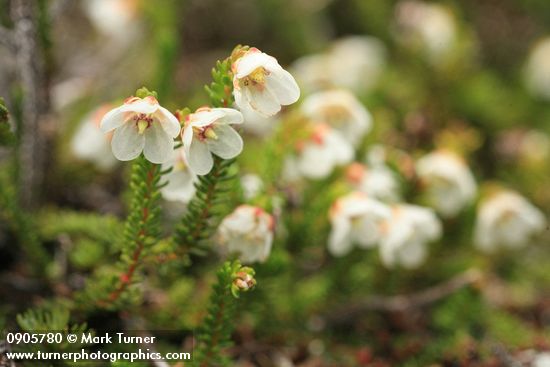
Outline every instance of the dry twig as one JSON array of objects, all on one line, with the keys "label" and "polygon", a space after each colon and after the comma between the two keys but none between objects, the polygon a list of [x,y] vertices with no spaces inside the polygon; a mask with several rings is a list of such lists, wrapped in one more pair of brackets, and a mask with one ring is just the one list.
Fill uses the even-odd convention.
[{"label": "dry twig", "polygon": [[463,288],[471,285],[481,280],[482,275],[477,269],[471,269],[456,276],[445,282],[410,295],[384,296],[375,295],[347,303],[347,304],[331,312],[327,317],[328,323],[341,323],[347,320],[352,319],[366,311],[402,312],[410,309],[421,308],[448,296]]}]

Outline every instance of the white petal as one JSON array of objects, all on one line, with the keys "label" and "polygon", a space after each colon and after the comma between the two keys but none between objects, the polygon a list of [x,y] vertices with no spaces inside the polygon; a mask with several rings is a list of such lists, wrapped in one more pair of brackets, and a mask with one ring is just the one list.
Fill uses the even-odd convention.
[{"label": "white petal", "polygon": [[104,115],[100,123],[100,128],[102,132],[106,133],[121,126],[125,121],[126,113],[118,107],[109,111],[108,113]]},{"label": "white petal", "polygon": [[235,157],[240,154],[243,148],[243,141],[240,135],[229,125],[220,125],[216,124],[214,127],[214,131],[218,138],[214,139],[206,139],[208,148],[211,152],[224,159],[230,159]]},{"label": "white petal", "polygon": [[139,134],[135,124],[131,123],[126,123],[115,130],[111,144],[112,150],[116,158],[122,161],[126,161],[134,159],[139,156],[143,149],[145,143],[145,139],[143,135]]},{"label": "white petal", "polygon": [[273,94],[277,96],[278,101],[283,105],[289,105],[296,102],[300,96],[300,90],[295,80],[290,73],[283,69],[276,71],[271,73],[266,79],[267,88],[269,88]]},{"label": "white petal", "polygon": [[144,133],[145,138],[144,155],[146,159],[153,163],[160,164],[170,160],[173,152],[174,142],[172,137],[168,135],[159,123],[153,123]]},{"label": "white petal", "polygon": [[345,218],[339,218],[332,221],[332,228],[329,236],[328,249],[331,254],[338,257],[343,256],[350,252],[352,246],[352,242],[350,234],[351,232],[351,225],[349,221]]},{"label": "white petal", "polygon": [[412,241],[404,245],[400,250],[398,255],[401,265],[406,268],[410,269],[417,268],[423,262],[427,255],[427,250],[425,244],[419,241]]},{"label": "white petal", "polygon": [[340,165],[348,163],[353,159],[354,151],[352,146],[343,136],[339,131],[333,130],[326,136],[327,142],[327,146],[330,146],[330,149],[332,152],[335,163]]},{"label": "white petal", "polygon": [[161,192],[163,196],[166,200],[175,201],[180,201],[184,203],[189,202],[195,193],[195,189],[193,184],[196,176],[193,175],[189,170],[185,169],[186,170],[175,170],[169,173],[166,177],[168,184],[162,188]]},{"label": "white petal", "polygon": [[237,71],[234,76],[239,79],[245,77],[251,73],[255,70],[260,67],[264,67],[267,69],[276,70],[279,66],[276,59],[264,53],[260,52],[249,52],[237,60]]},{"label": "white petal", "polygon": [[355,224],[352,231],[352,238],[353,242],[357,243],[361,248],[371,248],[375,246],[379,240],[380,236],[379,227],[378,223],[373,217],[369,216],[364,216],[360,220],[360,222]]},{"label": "white petal", "polygon": [[163,107],[159,105],[159,112],[156,114],[160,115],[159,120],[162,127],[166,132],[170,136],[173,138],[177,137],[181,130],[180,124],[178,120],[170,111]]},{"label": "white petal", "polygon": [[318,179],[326,177],[331,173],[334,167],[334,162],[330,150],[315,143],[310,143],[305,146],[298,158],[298,169],[305,177],[313,179]]},{"label": "white petal", "polygon": [[191,125],[197,127],[202,127],[207,126],[213,123],[217,120],[224,117],[224,112],[220,109],[215,108],[213,109],[205,110],[196,112],[191,115]]},{"label": "white petal", "polygon": [[279,112],[281,108],[280,104],[277,98],[268,88],[264,88],[262,91],[258,90],[254,87],[245,89],[245,96],[253,109],[257,112],[264,115],[268,116],[272,116]]},{"label": "white petal", "polygon": [[244,118],[242,113],[239,111],[235,109],[231,108],[215,108],[214,110],[218,111],[223,112],[223,116],[218,119],[216,123],[233,124],[240,124],[244,122]]},{"label": "white petal", "polygon": [[133,112],[147,114],[151,114],[155,112],[160,107],[158,103],[152,103],[146,99],[141,99],[131,103],[127,103],[119,107],[121,111],[126,112]]},{"label": "white petal", "polygon": [[233,90],[233,95],[235,100],[235,104],[241,111],[247,109],[245,110],[250,110],[254,111],[252,107],[247,100],[244,95],[245,91],[239,88],[235,87]]},{"label": "white petal", "polygon": [[213,166],[213,159],[211,154],[206,144],[202,142],[197,139],[192,139],[189,149],[189,151],[186,156],[186,159],[192,172],[198,175],[205,175],[210,172]]}]

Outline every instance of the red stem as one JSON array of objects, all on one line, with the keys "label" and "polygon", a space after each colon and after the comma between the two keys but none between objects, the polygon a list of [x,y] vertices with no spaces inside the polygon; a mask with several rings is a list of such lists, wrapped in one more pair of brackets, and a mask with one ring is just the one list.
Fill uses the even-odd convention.
[{"label": "red stem", "polygon": [[[104,301],[97,302],[102,305],[116,301],[127,288],[130,283],[139,264],[140,257],[145,245],[142,241],[137,241],[137,248],[133,251],[132,260],[126,272],[125,272],[119,276],[120,283],[116,289],[109,294],[108,298],[108,302]],[[144,199],[150,199],[150,194],[154,176],[153,171],[156,167],[152,167],[147,174],[147,183],[148,193]],[[143,208],[142,215],[142,223],[146,223],[149,215],[149,208]],[[138,239],[147,234],[143,228],[139,232]]]}]

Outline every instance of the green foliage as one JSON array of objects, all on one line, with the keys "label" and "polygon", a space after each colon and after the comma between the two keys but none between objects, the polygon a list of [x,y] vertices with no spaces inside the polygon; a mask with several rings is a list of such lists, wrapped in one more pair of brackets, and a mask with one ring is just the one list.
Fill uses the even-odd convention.
[{"label": "green foliage", "polygon": [[7,109],[5,106],[4,100],[0,97],[0,146],[12,145],[14,141],[14,135],[11,131],[8,119],[9,119],[9,114]]},{"label": "green foliage", "polygon": [[[87,331],[87,324],[70,324],[70,313],[66,308],[60,305],[50,304],[50,305],[28,310],[25,313],[17,315],[17,321],[22,331],[31,332],[60,332],[64,335],[62,343],[49,343],[45,342],[39,345],[29,344],[18,344],[14,345],[14,351],[28,352],[33,351],[35,352],[39,350],[44,353],[51,352],[74,352],[79,351],[87,345],[78,341],[75,343],[66,342],[65,333],[73,333],[79,335]],[[58,361],[63,365],[72,365],[72,362],[66,361]],[[29,365],[35,365],[30,362]],[[89,332],[94,335],[93,331]]]},{"label": "green foliage", "polygon": [[39,331],[56,330],[54,331],[68,330],[68,325],[70,317],[69,311],[65,308],[61,307],[57,308],[52,307],[51,310],[47,309],[37,309],[35,310],[31,309],[22,314],[17,315],[17,321],[22,330],[27,331]]},{"label": "green foliage", "polygon": [[17,198],[18,198],[17,191],[13,183],[13,177],[10,176],[9,170],[4,167],[0,171],[0,220],[5,221],[16,235],[19,242],[26,256],[30,262],[30,268],[36,274],[43,272],[50,257],[40,242],[36,231],[36,227],[31,217],[20,208]]},{"label": "green foliage", "polygon": [[111,366],[114,367],[147,367],[150,365],[149,364],[145,362],[141,362],[133,361],[135,362],[123,361],[119,361],[115,362],[111,362]]},{"label": "green foliage", "polygon": [[136,91],[135,96],[140,98],[144,98],[150,96],[155,97],[153,98],[158,98],[158,95],[156,91],[151,91],[147,88],[145,87],[141,87]]},{"label": "green foliage", "polygon": [[[196,185],[196,194],[188,205],[188,209],[176,230],[175,243],[178,247],[178,252],[204,254],[206,247],[205,240],[209,239],[216,229],[221,217],[225,213],[224,208],[232,201],[229,193],[234,192],[234,179],[237,173],[234,165],[235,159],[225,160],[215,156],[213,168],[210,173],[204,176],[200,176]],[[213,81],[210,86],[205,87],[213,107],[227,107],[233,104],[232,88],[231,57],[217,62],[212,72]],[[233,55],[243,48],[238,45],[233,52]]]},{"label": "green foliage", "polygon": [[199,176],[198,181],[195,185],[196,189],[196,194],[188,205],[187,211],[182,220],[176,229],[175,241],[178,246],[180,251],[198,254],[204,254],[206,247],[205,241],[209,239],[216,229],[221,217],[225,211],[224,209],[231,200],[230,192],[232,187],[231,182],[236,175],[231,168],[235,160],[224,160],[216,156],[212,171],[207,175],[203,176]]},{"label": "green foliage", "polygon": [[84,236],[97,241],[107,244],[111,244],[119,235],[122,229],[122,224],[116,217],[109,215],[100,215],[92,213],[85,213],[73,211],[47,210],[39,214],[37,221],[40,236],[44,239],[51,240],[62,234]]},{"label": "green foliage", "polygon": [[[217,281],[213,286],[206,317],[198,331],[197,340],[198,344],[194,354],[194,361],[196,365],[201,367],[216,366],[226,366],[230,365],[227,357],[223,355],[223,350],[231,345],[230,337],[235,325],[236,309],[237,304],[236,299],[241,291],[247,291],[255,285],[254,272],[251,268],[242,267],[239,261],[228,262],[221,267],[217,274]],[[247,286],[241,285],[240,281],[247,277]]]},{"label": "green foliage", "polygon": [[231,62],[230,57],[222,61],[217,61],[216,65],[212,70],[212,75],[213,81],[209,86],[205,86],[205,89],[209,96],[213,107],[230,107],[233,101],[232,90],[233,90],[231,66]]},{"label": "green foliage", "polygon": [[126,220],[121,248],[122,252],[118,266],[120,272],[117,279],[112,273],[98,282],[89,280],[88,296],[96,300],[96,305],[108,308],[116,308],[123,304],[125,292],[136,280],[138,270],[142,262],[143,257],[146,256],[151,247],[159,241],[161,231],[160,226],[160,208],[159,204],[162,172],[160,166],[151,163],[142,156],[133,162],[130,186],[132,195],[129,213]]},{"label": "green foliage", "polygon": [[180,11],[184,4],[183,2],[175,0],[167,0],[169,1],[157,2],[142,1],[142,6],[144,11],[150,20],[153,29],[156,57],[156,63],[154,82],[155,88],[159,95],[164,99],[173,89],[173,77],[176,67],[179,48],[179,34],[178,29],[181,24]]},{"label": "green foliage", "polygon": [[37,228],[41,239],[47,241],[58,241],[63,237],[68,237],[70,246],[67,250],[69,258],[72,264],[81,269],[90,268],[101,264],[105,254],[115,253],[117,247],[112,244],[120,244],[121,234],[123,231],[123,225],[116,217],[108,215],[100,215],[92,213],[85,213],[73,211],[49,209],[39,213],[37,217]]}]

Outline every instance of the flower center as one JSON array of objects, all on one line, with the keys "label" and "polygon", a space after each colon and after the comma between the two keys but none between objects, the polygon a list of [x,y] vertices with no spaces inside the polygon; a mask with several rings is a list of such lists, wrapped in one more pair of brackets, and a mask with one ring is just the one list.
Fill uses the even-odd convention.
[{"label": "flower center", "polygon": [[244,86],[249,87],[249,86],[256,87],[261,90],[264,86],[266,81],[266,77],[270,74],[266,69],[262,67],[258,67],[243,79],[243,82]]},{"label": "flower center", "polygon": [[193,127],[193,131],[200,141],[205,141],[208,139],[216,140],[219,138],[218,137],[213,128],[210,124],[209,126],[203,127]]},{"label": "flower center", "polygon": [[323,111],[327,120],[333,125],[341,125],[345,123],[350,119],[351,115],[348,109],[342,106],[333,105],[331,106],[327,106]]},{"label": "flower center", "polygon": [[137,129],[139,134],[143,134],[146,129],[150,127],[153,121],[153,119],[150,115],[146,115],[146,114],[141,113],[134,116],[133,119],[135,121]]}]

